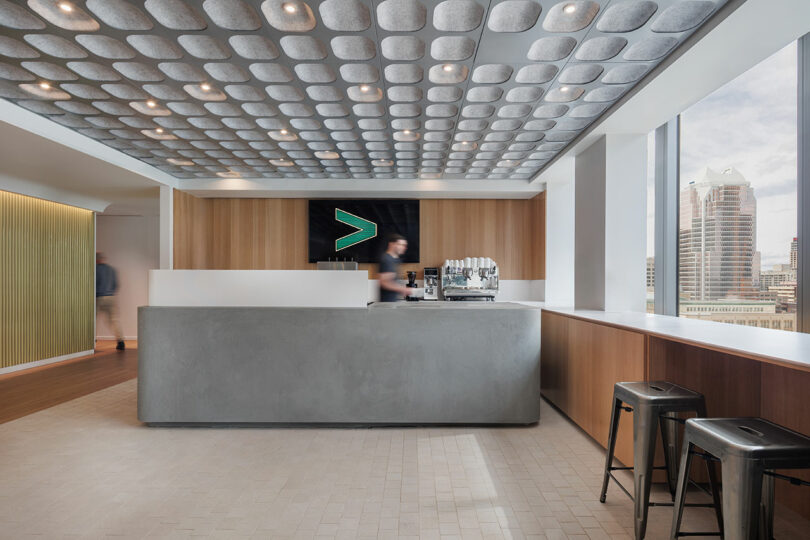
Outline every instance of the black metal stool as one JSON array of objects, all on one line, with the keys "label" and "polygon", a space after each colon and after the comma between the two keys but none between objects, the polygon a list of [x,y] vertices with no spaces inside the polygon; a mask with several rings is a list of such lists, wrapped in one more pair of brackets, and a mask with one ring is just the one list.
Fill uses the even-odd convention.
[{"label": "black metal stool", "polygon": [[[759,537],[772,538],[773,526],[773,477],[786,479],[798,484],[810,485],[799,480],[772,473],[772,469],[810,468],[810,438],[760,418],[695,418],[686,420],[685,433],[680,465],[671,533],[671,539],[684,535],[679,530],[684,507],[683,503],[695,446],[718,458],[722,467],[722,510],[726,540],[754,540]],[[763,483],[766,491],[766,499],[762,505]],[[761,517],[761,505],[765,509]]]},{"label": "black metal stool", "polygon": [[[671,495],[675,495],[676,482],[677,432],[678,412],[693,412],[700,416],[706,416],[705,400],[702,394],[668,382],[619,382],[614,385],[614,402],[612,410],[603,484],[599,502],[605,503],[609,480],[613,479],[634,502],[635,538],[641,540],[645,537],[649,506],[672,506],[673,503],[649,502],[653,469],[665,469]],[[613,467],[613,461],[619,421],[622,410],[633,412],[634,467]],[[634,495],[630,494],[611,473],[616,470],[634,470]],[[665,467],[654,467],[654,454],[659,422],[661,427],[665,461]],[[718,523],[720,523],[719,504],[713,467],[707,462],[712,489],[714,504],[697,504],[688,506],[714,506],[718,514]]]}]

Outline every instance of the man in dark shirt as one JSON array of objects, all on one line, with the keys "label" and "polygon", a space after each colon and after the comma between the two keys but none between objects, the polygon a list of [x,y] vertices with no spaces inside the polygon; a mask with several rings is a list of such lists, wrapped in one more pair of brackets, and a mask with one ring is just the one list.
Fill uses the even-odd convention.
[{"label": "man in dark shirt", "polygon": [[96,253],[96,297],[97,313],[106,315],[117,340],[117,350],[125,350],[125,345],[119,317],[118,307],[115,297],[118,287],[117,276],[115,270],[105,262],[104,254]]},{"label": "man in dark shirt", "polygon": [[387,248],[380,260],[379,267],[380,297],[380,302],[394,302],[405,296],[412,294],[414,290],[403,285],[397,282],[397,277],[399,273],[400,258],[407,250],[407,240],[402,236],[398,234],[393,234],[388,237]]}]

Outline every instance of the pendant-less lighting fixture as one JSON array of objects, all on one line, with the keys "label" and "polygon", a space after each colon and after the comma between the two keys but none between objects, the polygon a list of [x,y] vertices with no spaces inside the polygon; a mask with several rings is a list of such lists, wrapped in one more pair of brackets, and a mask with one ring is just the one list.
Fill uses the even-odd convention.
[{"label": "pendant-less lighting fixture", "polygon": [[411,131],[406,129],[406,130],[403,131],[403,134],[407,135],[411,134]]},{"label": "pendant-less lighting fixture", "polygon": [[206,83],[202,83],[200,86],[201,89],[206,92],[211,90],[211,88],[210,84]]},{"label": "pendant-less lighting fixture", "polygon": [[147,107],[151,108],[155,108],[157,105],[157,103],[153,100],[147,100],[146,103]]},{"label": "pendant-less lighting fixture", "polygon": [[567,14],[571,14],[575,12],[577,8],[575,4],[568,4],[563,8],[563,12]]},{"label": "pendant-less lighting fixture", "polygon": [[284,129],[281,129],[280,132],[281,135],[286,135],[288,134],[288,130]]},{"label": "pendant-less lighting fixture", "polygon": [[368,92],[370,89],[371,88],[367,85],[361,85],[360,87],[360,91],[366,93],[364,92]]},{"label": "pendant-less lighting fixture", "polygon": [[454,68],[455,67],[451,64],[444,64],[442,68],[444,70],[442,71],[448,72],[452,71]]},{"label": "pendant-less lighting fixture", "polygon": [[569,92],[570,88],[568,86],[564,86],[560,88],[561,93],[562,92],[565,93]]},{"label": "pendant-less lighting fixture", "polygon": [[289,14],[293,14],[297,12],[297,7],[295,4],[287,2],[282,5],[282,7],[285,12]]},{"label": "pendant-less lighting fixture", "polygon": [[164,133],[164,129],[159,127],[155,129],[156,133],[160,134]]},{"label": "pendant-less lighting fixture", "polygon": [[73,7],[70,3],[66,2],[60,2],[58,5],[61,10],[67,13],[69,13],[73,11]]},{"label": "pendant-less lighting fixture", "polygon": [[39,83],[39,87],[44,90],[48,90],[51,89],[51,85],[47,82],[43,82],[45,81]]}]

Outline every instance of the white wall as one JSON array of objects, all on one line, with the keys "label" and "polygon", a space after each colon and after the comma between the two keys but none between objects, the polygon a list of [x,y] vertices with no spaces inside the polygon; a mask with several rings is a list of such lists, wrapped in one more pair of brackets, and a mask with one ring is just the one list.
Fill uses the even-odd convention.
[{"label": "white wall", "polygon": [[554,164],[543,176],[546,181],[546,273],[544,301],[549,305],[571,307],[574,303],[574,278],[575,258],[574,254],[575,210],[575,201],[574,158],[563,158]]},{"label": "white wall", "polygon": [[606,140],[604,254],[604,310],[609,311],[646,311],[646,265],[647,135],[607,135]]},{"label": "white wall", "polygon": [[[155,216],[113,216],[97,215],[96,248],[106,256],[108,262],[117,272],[119,284],[118,302],[124,336],[128,339],[137,339],[137,307],[147,304],[147,285],[148,271],[159,267],[159,218]],[[103,339],[113,339],[113,333],[103,318],[97,317],[96,338]]]}]

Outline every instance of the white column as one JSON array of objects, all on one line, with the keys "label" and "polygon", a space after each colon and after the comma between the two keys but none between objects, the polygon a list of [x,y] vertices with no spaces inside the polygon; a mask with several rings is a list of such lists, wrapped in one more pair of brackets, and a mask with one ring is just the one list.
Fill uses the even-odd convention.
[{"label": "white column", "polygon": [[575,244],[574,305],[577,309],[588,309],[612,311],[646,311],[645,281],[646,263],[646,135],[605,135],[575,157],[575,213],[574,240]]},{"label": "white column", "polygon": [[546,261],[545,300],[546,304],[563,307],[570,307],[574,305],[574,270],[575,266],[574,247],[575,210],[574,187],[574,158],[568,157],[561,159],[549,168],[543,175],[546,185]]},{"label": "white column", "polygon": [[607,154],[605,204],[605,311],[646,311],[646,267],[647,135],[643,134],[607,135]]},{"label": "white column", "polygon": [[159,231],[160,269],[173,269],[173,187],[162,185],[160,187],[160,197],[159,208],[160,216]]},{"label": "white column", "polygon": [[596,142],[575,157],[575,259],[574,273],[575,279],[574,306],[578,309],[604,310],[605,306],[605,237],[606,141],[603,135]]}]

